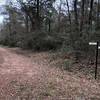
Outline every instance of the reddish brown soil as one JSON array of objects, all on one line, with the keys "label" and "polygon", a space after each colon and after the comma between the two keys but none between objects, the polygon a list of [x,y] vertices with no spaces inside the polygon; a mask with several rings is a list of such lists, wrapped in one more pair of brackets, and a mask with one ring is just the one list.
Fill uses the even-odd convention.
[{"label": "reddish brown soil", "polygon": [[57,68],[50,64],[50,60],[49,57],[51,54],[46,52],[38,53],[33,53],[29,51],[24,51],[17,48],[12,49],[8,48],[1,47],[0,50],[0,100],[100,100],[100,82],[95,80],[94,79],[90,80],[84,77],[84,76],[80,78],[80,77],[71,72],[64,71]]}]

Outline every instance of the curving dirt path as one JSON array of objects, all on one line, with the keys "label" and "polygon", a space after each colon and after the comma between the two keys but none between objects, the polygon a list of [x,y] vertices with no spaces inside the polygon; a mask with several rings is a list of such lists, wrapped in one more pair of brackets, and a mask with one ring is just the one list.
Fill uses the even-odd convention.
[{"label": "curving dirt path", "polygon": [[44,53],[46,52],[40,53],[34,53],[26,51],[23,51],[17,48],[12,48],[14,49],[0,47],[0,100],[100,100],[100,82],[93,80],[86,79],[84,76],[82,77],[81,78],[74,74],[70,72],[64,71],[52,66],[48,60],[49,58],[49,53]]}]

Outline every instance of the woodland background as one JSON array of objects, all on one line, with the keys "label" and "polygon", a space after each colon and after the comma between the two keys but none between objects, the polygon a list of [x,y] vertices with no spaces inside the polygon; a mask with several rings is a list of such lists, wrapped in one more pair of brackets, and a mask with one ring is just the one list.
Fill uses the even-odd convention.
[{"label": "woodland background", "polygon": [[3,7],[4,10],[0,14],[4,16],[4,20],[1,26],[0,37],[0,43],[11,47],[20,47],[24,49],[31,49],[36,51],[40,51],[55,50],[63,52],[73,52],[75,53],[77,57],[85,54],[85,56],[90,55],[88,54],[92,55],[94,52],[94,47],[90,47],[88,44],[89,41],[99,41],[100,39],[100,1],[98,0],[60,0],[58,4],[56,0],[19,0],[13,1],[9,0]]}]

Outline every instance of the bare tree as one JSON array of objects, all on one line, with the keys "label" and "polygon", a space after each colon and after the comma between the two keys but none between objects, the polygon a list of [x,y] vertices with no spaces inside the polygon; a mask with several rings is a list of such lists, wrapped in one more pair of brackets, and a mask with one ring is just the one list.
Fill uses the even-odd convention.
[{"label": "bare tree", "polygon": [[80,21],[81,19],[80,24],[80,31],[84,30],[83,29],[84,19],[84,13],[85,7],[84,9],[85,5],[85,1],[87,0],[82,0],[81,5],[81,17]]},{"label": "bare tree", "polygon": [[60,0],[60,3],[58,7],[58,12],[59,10],[58,15],[58,33],[60,30],[61,19],[61,15],[62,5],[62,0]]},{"label": "bare tree", "polygon": [[71,23],[72,25],[71,21],[71,17],[69,4],[68,0],[66,0],[66,2],[68,10],[68,14],[70,25],[70,32],[71,30],[71,25],[72,27]]},{"label": "bare tree", "polygon": [[77,6],[78,0],[74,0],[74,12],[75,18],[76,30],[78,30],[79,23],[78,22],[78,11]]},{"label": "bare tree", "polygon": [[91,28],[92,26],[92,18],[93,6],[94,0],[91,0],[90,4],[90,8],[89,17],[89,24]]},{"label": "bare tree", "polygon": [[98,0],[97,3],[97,30],[99,27],[100,18],[99,20],[100,7],[100,1]]},{"label": "bare tree", "polygon": [[40,17],[39,13],[40,15],[40,10],[38,9],[40,9],[39,5],[40,7],[39,3],[40,5],[40,0],[37,0],[37,28],[41,29],[40,28]]},{"label": "bare tree", "polygon": [[26,14],[25,16],[25,20],[26,28],[26,32],[29,32],[29,18]]}]

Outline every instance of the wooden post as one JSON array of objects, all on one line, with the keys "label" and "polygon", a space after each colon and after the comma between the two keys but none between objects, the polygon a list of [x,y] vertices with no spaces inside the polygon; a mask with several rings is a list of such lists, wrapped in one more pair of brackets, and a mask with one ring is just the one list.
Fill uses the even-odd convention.
[{"label": "wooden post", "polygon": [[97,78],[97,74],[98,64],[98,49],[100,49],[99,42],[89,42],[89,46],[90,45],[96,46],[96,56],[95,61],[96,59],[95,64],[95,80]]},{"label": "wooden post", "polygon": [[97,74],[98,64],[98,45],[99,43],[97,41],[96,50],[96,61],[95,65],[96,63],[95,70],[95,80],[97,78]]}]

